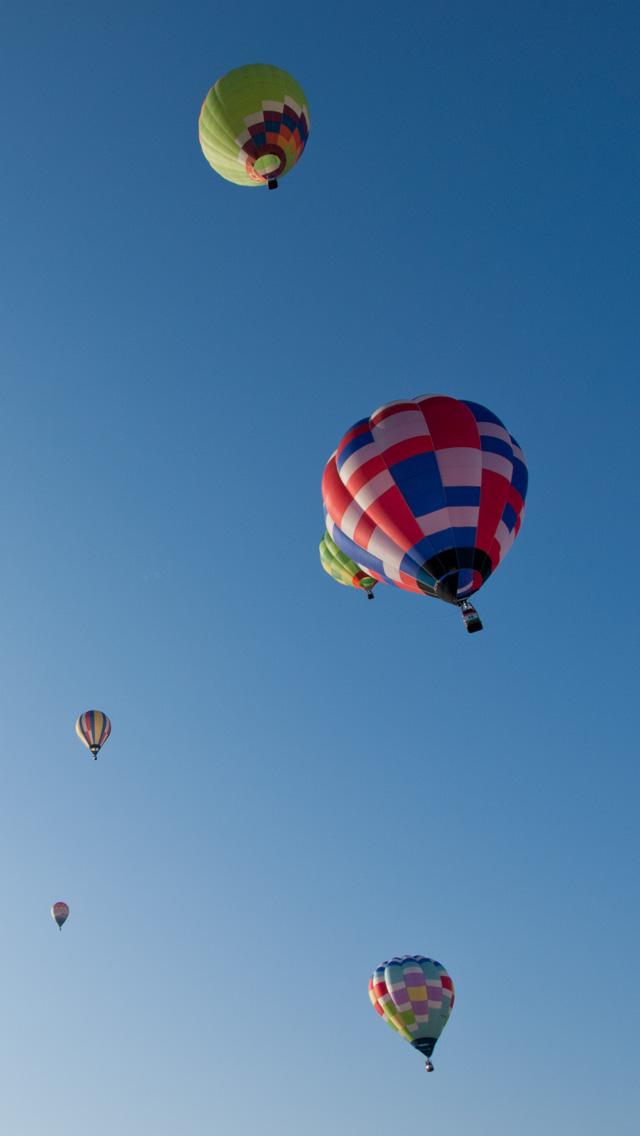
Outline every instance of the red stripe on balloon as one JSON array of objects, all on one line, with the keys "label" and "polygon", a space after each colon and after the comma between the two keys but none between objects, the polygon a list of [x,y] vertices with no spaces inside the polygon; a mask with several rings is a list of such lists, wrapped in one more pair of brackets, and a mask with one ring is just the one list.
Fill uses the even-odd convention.
[{"label": "red stripe on balloon", "polygon": [[362,464],[348,479],[346,483],[346,487],[351,496],[355,498],[356,494],[369,482],[380,473],[384,473],[387,469],[385,462],[379,454],[374,454],[371,458]]},{"label": "red stripe on balloon", "polygon": [[[482,482],[476,541],[476,547],[489,553],[494,541],[502,516],[510,488],[510,483],[500,474],[485,468],[482,474]],[[494,568],[498,562],[492,557]]]},{"label": "red stripe on balloon", "polygon": [[355,528],[353,538],[354,542],[361,548],[366,550],[370,540],[376,529],[375,522],[365,513],[358,522]]},{"label": "red stripe on balloon", "polygon": [[370,430],[368,420],[354,427],[343,437],[336,452],[336,456],[339,457],[346,445],[348,445],[352,440]]},{"label": "red stripe on balloon", "polygon": [[352,498],[340,478],[338,473],[334,456],[330,459],[325,468],[322,481],[322,497],[329,514],[334,522],[340,527],[344,514],[352,503]]},{"label": "red stripe on balloon", "polygon": [[397,486],[393,485],[368,506],[366,513],[405,553],[423,538],[423,534]]},{"label": "red stripe on balloon", "polygon": [[371,426],[375,426],[388,418],[400,413],[404,413],[411,411],[415,412],[416,404],[411,400],[400,400],[397,404],[391,405],[383,406],[370,417],[370,422]]},{"label": "red stripe on balloon", "polygon": [[445,396],[435,396],[419,404],[432,437],[435,450],[453,447],[461,448],[468,447],[477,450],[482,449],[477,424],[472,411],[458,400]]},{"label": "red stripe on balloon", "polygon": [[432,452],[435,447],[430,436],[415,436],[398,442],[383,451],[383,455],[386,465],[389,466],[422,453]]}]

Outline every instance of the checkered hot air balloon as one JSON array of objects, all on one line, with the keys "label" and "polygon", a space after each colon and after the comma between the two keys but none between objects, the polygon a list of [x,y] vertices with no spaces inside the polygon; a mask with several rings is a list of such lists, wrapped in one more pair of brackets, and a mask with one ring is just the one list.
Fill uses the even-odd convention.
[{"label": "checkered hot air balloon", "polygon": [[470,599],[497,567],[515,540],[522,522],[527,485],[527,468],[521,449],[496,415],[477,403],[439,395],[430,395],[387,403],[369,417],[359,421],[347,432],[326,465],[321,486],[328,534],[338,547],[372,577],[416,594],[428,595],[459,606],[469,632],[483,627]]},{"label": "checkered hot air balloon", "polygon": [[431,1057],[436,1043],[450,1016],[455,997],[453,983],[443,966],[435,960],[419,955],[391,959],[381,964],[374,972],[369,984],[369,996],[376,1012],[397,1032],[425,1056],[427,1071],[433,1071]]},{"label": "checkered hot air balloon", "polygon": [[376,585],[377,581],[371,577],[352,560],[343,553],[325,532],[319,546],[321,563],[326,572],[343,585],[356,587],[366,592],[369,599],[374,599],[372,588]]},{"label": "checkered hot air balloon", "polygon": [[51,912],[52,917],[58,926],[60,930],[68,917],[69,913],[69,908],[67,904],[63,902],[57,902],[52,905]]},{"label": "checkered hot air balloon", "polygon": [[268,185],[269,189],[277,188],[278,179],[290,171],[300,158],[309,134],[309,113],[305,94],[291,75],[277,67],[264,64],[251,64],[233,70],[221,78],[209,92],[202,107],[199,122],[199,135],[201,147],[208,162],[223,178],[244,186]]},{"label": "checkered hot air balloon", "polygon": [[80,715],[76,725],[76,732],[79,737],[90,750],[96,759],[100,749],[111,733],[111,724],[109,718],[103,713],[99,711],[88,711]]}]

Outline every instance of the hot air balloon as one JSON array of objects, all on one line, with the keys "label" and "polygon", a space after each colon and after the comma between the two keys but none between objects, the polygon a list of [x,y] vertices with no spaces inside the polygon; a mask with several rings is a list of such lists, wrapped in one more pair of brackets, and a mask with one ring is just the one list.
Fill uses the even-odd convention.
[{"label": "hot air balloon", "polygon": [[111,724],[109,718],[103,713],[99,711],[88,711],[80,715],[76,725],[76,733],[92,752],[95,760],[100,749],[111,733]]},{"label": "hot air balloon", "polygon": [[268,185],[269,189],[277,188],[279,178],[289,172],[301,156],[309,134],[309,113],[305,94],[292,76],[280,68],[265,64],[253,64],[234,69],[221,78],[209,92],[202,107],[199,122],[199,135],[201,147],[208,162],[223,178],[244,186]]},{"label": "hot air balloon", "polygon": [[372,589],[376,585],[377,581],[368,575],[352,560],[343,553],[325,532],[319,546],[321,563],[326,572],[343,585],[352,586],[366,591],[369,600],[374,598]]},{"label": "hot air balloon", "polygon": [[60,930],[68,917],[69,913],[69,908],[67,904],[63,902],[55,902],[51,909],[51,914],[58,926]]},{"label": "hot air balloon", "polygon": [[433,1065],[430,1059],[437,1041],[449,1018],[454,1002],[454,987],[451,979],[442,965],[435,960],[419,955],[394,958],[381,964],[375,971],[369,983],[369,997],[376,1011],[390,1026],[426,1057],[426,1071],[433,1072]]},{"label": "hot air balloon", "polygon": [[521,529],[527,485],[527,468],[521,449],[496,415],[477,403],[439,395],[430,395],[387,403],[368,418],[360,420],[345,435],[324,469],[322,491],[327,531],[337,546],[373,577],[411,592],[434,597],[460,607],[467,631],[478,631],[483,626],[470,600],[503,559]]}]

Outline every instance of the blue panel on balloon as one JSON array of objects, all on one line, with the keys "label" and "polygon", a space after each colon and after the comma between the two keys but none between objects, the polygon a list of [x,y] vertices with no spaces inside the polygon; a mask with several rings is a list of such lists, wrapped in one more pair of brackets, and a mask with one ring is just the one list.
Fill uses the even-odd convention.
[{"label": "blue panel on balloon", "polygon": [[487,422],[495,424],[504,428],[502,421],[494,414],[485,407],[472,401],[464,400],[460,400],[472,411],[477,423]]},{"label": "blue panel on balloon", "polygon": [[486,452],[494,453],[504,457],[512,462],[513,460],[513,451],[509,443],[501,439],[487,435],[483,435],[481,439],[482,450]]},{"label": "blue panel on balloon", "polygon": [[332,538],[337,546],[342,551],[357,564],[370,571],[374,571],[387,578],[383,570],[383,566],[381,561],[366,550],[359,547],[335,525],[333,529],[333,534]]},{"label": "blue panel on balloon", "polygon": [[437,553],[454,548],[473,548],[475,544],[476,534],[476,528],[456,528],[452,529],[446,529],[439,533],[431,534],[429,538],[431,544]]},{"label": "blue panel on balloon", "polygon": [[[404,556],[400,564],[400,571],[435,590],[436,579],[428,573],[422,568],[422,562],[434,555],[434,551],[429,547],[429,551],[425,553],[419,551],[415,557],[408,553]],[[416,552],[414,548],[411,552]]]},{"label": "blue panel on balloon", "polygon": [[502,515],[502,519],[510,533],[513,529],[517,521],[517,515],[511,506],[507,502]]},{"label": "blue panel on balloon", "polygon": [[417,517],[430,513],[446,506],[446,500],[435,453],[431,451],[412,456],[390,466],[389,470],[413,515]]},{"label": "blue panel on balloon", "polygon": [[372,442],[372,437],[370,431],[365,431],[352,439],[341,451],[336,460],[337,468],[339,472],[348,458],[359,449]]},{"label": "blue panel on balloon", "polygon": [[513,462],[513,471],[511,481],[513,488],[519,493],[523,500],[526,498],[528,483],[528,471],[525,463],[514,455]]},{"label": "blue panel on balloon", "polygon": [[447,486],[444,490],[446,497],[446,504],[451,507],[460,506],[479,506],[480,502],[480,486]]},{"label": "blue panel on balloon", "polygon": [[421,565],[430,559],[444,549],[450,549],[454,547],[452,533],[451,529],[447,529],[442,532],[424,537],[410,549],[406,555]]}]

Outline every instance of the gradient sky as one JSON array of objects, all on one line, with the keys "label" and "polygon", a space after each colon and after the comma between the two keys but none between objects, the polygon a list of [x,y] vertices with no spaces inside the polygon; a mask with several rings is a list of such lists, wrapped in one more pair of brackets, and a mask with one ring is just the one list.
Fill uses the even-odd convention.
[{"label": "gradient sky", "polygon": [[[639,10],[636,0],[433,0],[392,4],[117,0],[107,5],[33,0],[0,12],[2,127],[0,266],[0,445],[3,505],[0,724],[4,933],[1,939],[3,1128],[15,1136],[387,1136],[391,1132],[454,1136],[632,1136],[638,1125],[637,666],[639,619],[629,579],[637,563]],[[332,581],[319,567],[321,470],[347,428],[386,401],[433,392],[479,401],[499,415],[522,446],[531,471],[527,513],[517,544],[476,600],[486,630],[468,637],[455,609],[380,586],[374,603]],[[208,88],[228,69],[260,59],[292,71],[308,96],[312,133],[301,162],[274,193],[235,187],[212,172],[198,147],[197,117]],[[441,960],[456,982],[457,1002],[427,1078],[420,1057],[377,1018],[367,998],[368,976],[384,958],[417,951]],[[92,707],[109,713],[114,731],[96,763],[73,734],[77,715]],[[57,899],[72,909],[61,934],[48,914]]]}]

